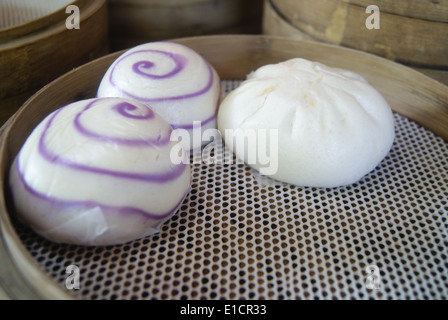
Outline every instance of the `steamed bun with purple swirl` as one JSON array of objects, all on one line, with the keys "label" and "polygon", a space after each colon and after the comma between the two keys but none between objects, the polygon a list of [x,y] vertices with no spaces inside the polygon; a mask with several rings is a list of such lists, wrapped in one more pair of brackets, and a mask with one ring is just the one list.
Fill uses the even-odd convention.
[{"label": "steamed bun with purple swirl", "polygon": [[[186,130],[192,138],[193,128],[202,129],[216,128],[216,116],[220,95],[220,79],[213,67],[195,51],[183,45],[170,42],[152,42],[137,46],[127,51],[115,60],[105,74],[99,86],[97,94],[98,97],[121,97],[135,100],[145,104],[161,115],[173,128]],[[182,142],[186,150],[196,149],[210,141],[188,141],[187,139]]]},{"label": "steamed bun with purple swirl", "polygon": [[190,168],[186,161],[175,165],[170,159],[170,150],[176,143],[169,140],[173,130],[167,122],[145,105],[134,101],[116,98],[98,98],[74,102],[51,113],[36,127],[27,139],[16,157],[10,170],[10,189],[17,216],[41,235],[55,242],[85,245],[106,245],[121,244],[156,233],[160,225],[175,213],[185,198],[190,186]]}]

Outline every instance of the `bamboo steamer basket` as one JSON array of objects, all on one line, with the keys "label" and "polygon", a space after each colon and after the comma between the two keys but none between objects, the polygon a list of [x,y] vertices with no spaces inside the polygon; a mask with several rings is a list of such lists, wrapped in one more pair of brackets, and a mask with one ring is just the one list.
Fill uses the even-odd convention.
[{"label": "bamboo steamer basket", "polygon": [[216,34],[261,34],[262,9],[263,5],[262,0],[109,0],[111,48],[117,50],[129,48],[145,42],[180,37]]},{"label": "bamboo steamer basket", "polygon": [[[301,39],[311,39],[357,49],[378,55],[415,68],[441,81],[448,83],[448,1],[408,0],[374,2],[363,0],[266,0],[264,9],[263,28],[263,34],[289,36]],[[366,13],[366,7],[372,4],[378,5],[380,12],[380,29],[369,30],[365,25],[367,17],[371,14]]]},{"label": "bamboo steamer basket", "polygon": [[[16,5],[2,7],[2,19],[5,19],[0,30],[0,123],[4,123],[21,105],[28,98],[43,86],[71,69],[108,53],[108,21],[106,0],[89,1],[85,0],[76,1],[66,1],[63,6],[47,13],[43,10],[47,7],[35,7],[35,1],[26,1],[10,2]],[[67,5],[77,5],[80,11],[80,29],[67,30],[66,25],[66,19],[70,16],[65,11]],[[14,6],[19,4],[25,7],[20,11]]]},{"label": "bamboo steamer basket", "polygon": [[[57,269],[64,259],[63,255],[68,254],[72,260],[79,258],[78,263],[92,267],[91,275],[87,270],[88,278],[83,281],[91,282],[95,297],[100,299],[105,298],[101,293],[107,292],[105,282],[94,282],[107,274],[122,278],[115,284],[112,278],[107,279],[107,283],[115,285],[111,291],[118,292],[123,285],[123,277],[133,279],[133,270],[138,273],[155,272],[155,274],[137,275],[134,287],[130,279],[127,291],[138,292],[138,284],[145,288],[145,279],[153,279],[151,295],[159,294],[166,299],[180,297],[177,290],[169,291],[170,285],[187,287],[191,285],[191,279],[197,284],[204,280],[203,292],[214,292],[215,289],[204,288],[217,276],[217,292],[225,293],[226,288],[239,287],[243,283],[252,283],[257,293],[266,293],[268,298],[277,298],[274,294],[262,290],[268,290],[285,275],[281,272],[272,273],[272,283],[262,275],[264,269],[258,269],[264,260],[254,258],[273,259],[272,252],[294,243],[290,249],[303,259],[302,268],[313,268],[317,276],[327,277],[329,272],[353,272],[357,254],[367,254],[362,248],[351,258],[342,256],[348,249],[343,242],[340,253],[334,252],[347,266],[338,271],[331,266],[339,262],[323,254],[318,257],[321,261],[308,264],[306,259],[312,259],[313,250],[321,250],[322,246],[339,246],[343,233],[328,243],[312,243],[320,238],[315,232],[322,234],[331,222],[313,220],[311,230],[321,230],[292,236],[298,226],[293,221],[299,222],[299,229],[308,224],[307,220],[300,221],[299,217],[281,220],[282,215],[288,215],[294,205],[289,198],[283,199],[288,190],[287,186],[280,187],[279,192],[271,195],[269,190],[264,192],[260,189],[260,198],[273,198],[262,211],[266,220],[274,219],[275,225],[267,224],[261,227],[253,237],[241,236],[242,226],[229,228],[223,226],[230,223],[228,210],[248,210],[243,214],[235,214],[235,219],[239,219],[239,225],[246,223],[256,229],[258,216],[254,216],[253,206],[257,206],[257,198],[249,197],[246,204],[243,199],[236,208],[217,209],[224,198],[213,198],[217,187],[225,178],[214,178],[210,170],[219,170],[212,167],[205,169],[199,165],[199,171],[205,171],[205,176],[191,188],[198,190],[190,195],[178,216],[162,230],[162,235],[153,237],[142,242],[108,248],[79,248],[75,246],[58,246],[31,236],[32,241],[24,241],[14,222],[14,213],[10,210],[7,185],[8,173],[14,157],[33,128],[46,116],[57,108],[76,100],[94,97],[98,86],[104,73],[111,64],[123,52],[121,51],[103,57],[73,70],[55,80],[33,95],[3,127],[0,139],[0,175],[1,181],[0,228],[0,287],[7,296],[14,299],[28,298],[41,299],[61,299],[84,298],[72,294],[50,274],[51,270]],[[395,112],[422,126],[423,130],[428,130],[430,135],[437,135],[436,143],[445,146],[448,142],[448,91],[446,86],[412,69],[383,58],[362,52],[328,44],[287,38],[257,35],[215,35],[172,40],[187,45],[198,52],[214,66],[223,81],[242,80],[253,70],[265,64],[274,63],[296,57],[301,57],[321,62],[333,66],[352,70],[362,75],[385,96]],[[418,251],[419,247],[431,242],[439,228],[444,228],[442,224],[431,233],[424,237],[424,241],[410,241],[406,232],[413,236],[414,229],[422,225],[426,228],[425,212],[419,212],[423,204],[410,208],[409,214],[417,216],[416,225],[408,220],[404,225],[400,225],[404,240],[413,245],[413,249],[408,251],[398,236],[388,235],[389,229],[401,219],[393,216],[388,224],[381,224],[381,211],[386,217],[390,200],[375,206],[378,213],[350,215],[348,208],[353,201],[363,201],[375,187],[371,185],[364,191],[352,190],[344,201],[339,214],[343,223],[341,228],[349,233],[346,237],[355,237],[358,229],[368,226],[372,234],[377,227],[382,237],[388,237],[385,255],[388,262],[394,264],[388,271],[384,276],[396,269],[396,265],[410,260],[396,260],[390,256],[395,248],[410,255]],[[239,168],[235,175],[242,175],[240,188],[235,188],[237,202],[246,193],[258,188],[255,183],[248,190],[243,181],[250,179],[250,172]],[[417,172],[396,180],[392,177],[380,184],[384,185],[398,183],[398,188],[394,189],[393,193],[402,188],[405,179],[419,179]],[[197,202],[202,200],[210,201],[209,214],[205,216],[198,212]],[[285,259],[283,263],[270,264],[274,269],[286,267],[286,274],[297,268]],[[392,281],[396,281],[398,287],[409,282],[407,278],[412,270],[406,273],[399,273]],[[224,268],[235,268],[230,278],[223,273],[209,274],[210,270]],[[409,141],[410,155],[414,154],[412,141],[414,132],[404,132],[404,140]],[[270,231],[292,224],[281,236],[269,236]],[[248,259],[242,257],[243,253],[251,248],[258,248],[259,254]],[[193,231],[188,235],[191,248],[183,247],[184,235],[189,230]],[[310,208],[303,214],[310,219],[320,208]],[[439,248],[446,254],[446,245],[443,241],[432,247],[433,251]],[[231,246],[233,242],[236,253],[228,254],[220,247]],[[300,292],[305,289],[295,282],[289,292]],[[310,197],[311,192],[323,195],[329,190],[319,190],[310,189],[306,197]],[[383,297],[374,290],[363,294],[374,298]],[[296,251],[297,247],[302,247],[307,242],[310,250],[306,252]],[[193,290],[188,298],[208,298],[197,295],[197,291]],[[228,297],[237,299],[246,297],[234,293],[223,297]],[[430,276],[421,275],[423,280],[418,280],[423,287]],[[347,292],[359,292],[354,282]],[[226,255],[233,262],[229,264],[220,262]],[[263,248],[263,241],[273,243],[273,247]],[[275,211],[282,201],[286,201],[281,211]],[[195,257],[194,273],[187,268],[193,267],[191,257]],[[443,168],[430,168],[432,175]],[[143,265],[147,269],[134,269],[135,265]],[[300,269],[294,275],[294,279],[300,279]],[[186,229],[177,235],[179,225]],[[228,213],[219,217],[219,210],[223,210]],[[427,191],[424,197],[431,197],[432,191]],[[173,270],[174,265],[173,258],[180,265]],[[383,249],[379,248],[375,255],[380,256]],[[35,248],[42,246],[41,256]],[[331,282],[326,282],[327,288],[333,288]],[[208,299],[223,298],[218,294]],[[426,272],[439,267],[432,265]],[[400,161],[391,165],[397,166],[400,170]],[[366,221],[370,218],[375,219],[373,224]],[[215,240],[221,231],[221,241]],[[431,184],[422,187],[431,189]],[[229,196],[229,200],[231,204],[234,199]],[[362,216],[365,222],[358,222]],[[47,261],[53,255],[55,260]],[[325,266],[323,273],[319,275],[322,271],[321,266]],[[413,206],[405,201],[405,206]],[[95,271],[101,274],[96,278]],[[357,199],[357,192],[362,192]],[[214,260],[219,261],[215,267]],[[391,286],[390,292],[396,290]],[[158,259],[169,259],[164,262]],[[298,188],[293,192],[301,192]],[[279,251],[285,254],[289,251]],[[204,193],[203,200],[200,193]],[[253,215],[246,219],[246,215]],[[202,271],[205,278],[201,278]],[[229,192],[224,189],[222,193]]]}]

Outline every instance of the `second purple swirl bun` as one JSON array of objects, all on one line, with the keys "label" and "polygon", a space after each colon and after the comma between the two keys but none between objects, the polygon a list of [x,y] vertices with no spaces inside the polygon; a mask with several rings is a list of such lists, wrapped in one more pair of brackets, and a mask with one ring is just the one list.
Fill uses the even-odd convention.
[{"label": "second purple swirl bun", "polygon": [[[216,116],[220,95],[220,80],[218,74],[208,62],[192,49],[180,44],[169,42],[152,42],[135,47],[127,51],[114,61],[105,74],[98,89],[97,97],[117,97],[131,99],[144,103],[158,113],[175,129],[184,129],[190,132],[190,137],[193,137],[193,129],[200,124],[201,129],[216,128]],[[183,141],[184,148],[188,150],[199,148],[207,142],[199,141]]]}]

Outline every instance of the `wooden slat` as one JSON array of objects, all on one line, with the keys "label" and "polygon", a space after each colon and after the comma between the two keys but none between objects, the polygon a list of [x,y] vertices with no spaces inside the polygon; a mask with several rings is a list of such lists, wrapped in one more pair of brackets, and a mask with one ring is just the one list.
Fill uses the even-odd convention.
[{"label": "wooden slat", "polygon": [[431,21],[448,22],[448,0],[401,0],[383,1],[361,0],[343,0],[345,1],[365,8],[370,5],[378,5],[381,9],[382,12],[388,13]]},{"label": "wooden slat", "polygon": [[272,5],[270,1],[266,0],[264,2],[263,20],[262,23],[262,33],[266,35],[275,36],[284,36],[299,40],[313,40],[320,41],[319,39],[315,38],[308,34],[300,30],[291,24],[286,20],[280,14]]},{"label": "wooden slat", "polygon": [[154,0],[114,0],[109,2],[111,37],[111,43],[113,50],[125,49],[143,43],[158,40],[180,37],[200,35],[248,33],[255,34],[261,32],[262,0],[172,0],[168,1]]},{"label": "wooden slat", "polygon": [[[437,68],[448,68],[448,22],[431,21],[414,17],[389,13],[382,9],[383,2],[372,3],[380,8],[380,29],[369,30],[364,24],[369,15],[365,11],[366,7],[354,4],[349,1],[337,0],[270,0],[273,7],[279,11],[285,20],[300,31],[314,38],[327,42],[361,50],[383,56],[389,59],[410,65]],[[404,1],[397,1],[404,6]],[[446,0],[443,5],[447,5]]]}]

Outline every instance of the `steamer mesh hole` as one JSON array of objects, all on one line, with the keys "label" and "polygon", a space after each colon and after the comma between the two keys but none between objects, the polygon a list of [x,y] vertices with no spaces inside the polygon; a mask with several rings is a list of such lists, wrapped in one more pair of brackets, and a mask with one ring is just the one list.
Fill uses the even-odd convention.
[{"label": "steamer mesh hole", "polygon": [[[158,234],[120,246],[88,247],[55,244],[40,237],[20,223],[16,223],[16,228],[25,246],[41,267],[64,289],[67,276],[66,267],[73,264],[80,268],[80,289],[68,291],[75,297],[83,299],[448,299],[448,145],[444,140],[399,114],[395,114],[396,128],[396,140],[390,153],[376,169],[357,183],[346,187],[330,189],[300,188],[285,184],[278,184],[257,174],[239,161],[227,149],[223,157],[232,161],[212,165],[201,162],[200,153],[192,156],[192,185],[190,193],[175,216],[165,223]],[[370,264],[378,267],[381,282],[379,290],[367,289],[366,282],[368,275],[366,269]],[[223,81],[223,91],[228,92],[240,83],[236,81]]]}]

